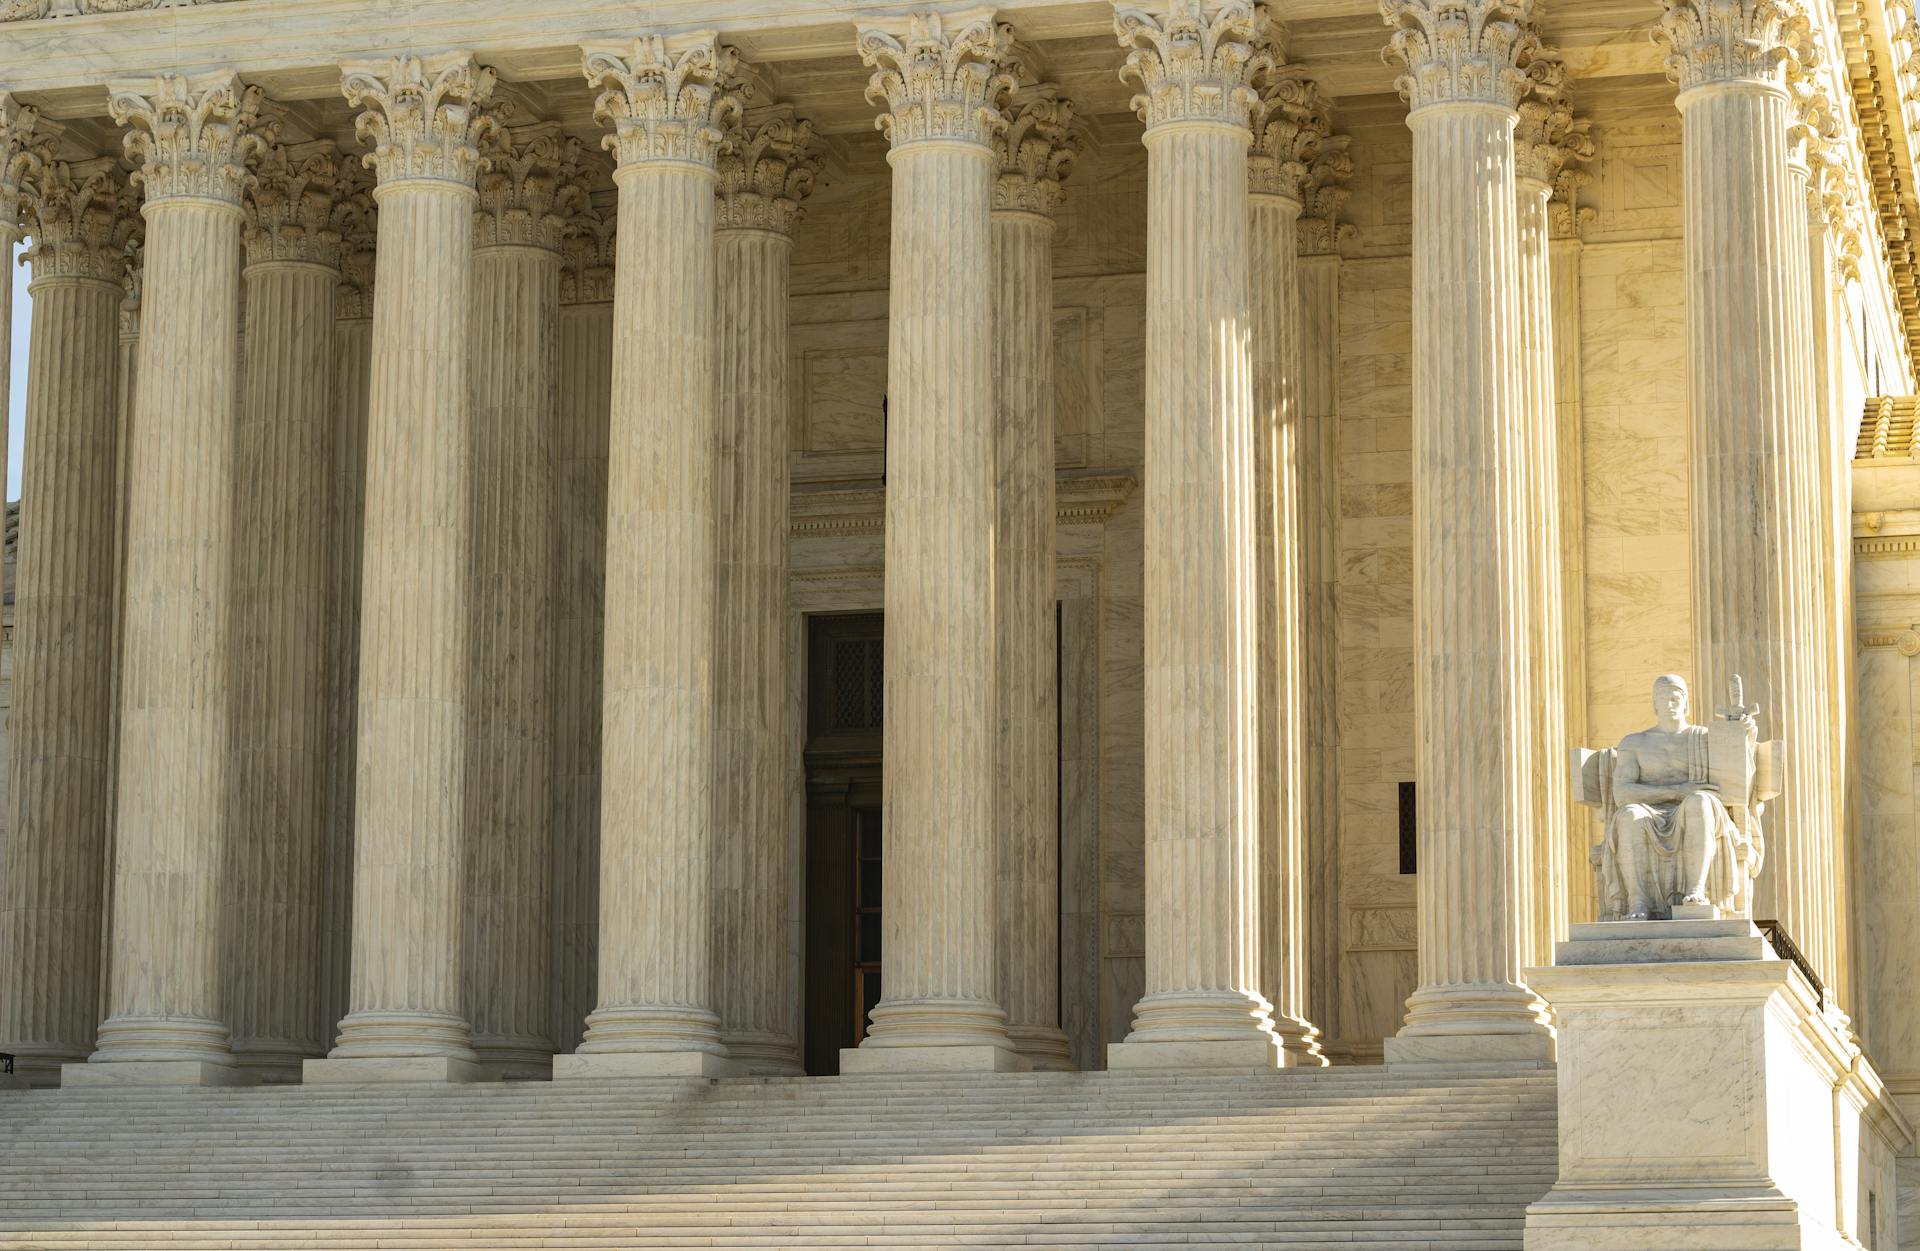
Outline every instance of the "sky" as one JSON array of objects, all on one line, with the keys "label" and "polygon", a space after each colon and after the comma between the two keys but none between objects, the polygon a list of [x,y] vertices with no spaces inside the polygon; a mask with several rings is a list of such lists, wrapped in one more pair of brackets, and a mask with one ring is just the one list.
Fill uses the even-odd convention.
[{"label": "sky", "polygon": [[18,267],[19,247],[8,262],[15,265],[13,292],[11,375],[9,388],[8,445],[6,497],[9,501],[19,499],[21,475],[28,354],[30,303],[27,291],[28,271]]}]

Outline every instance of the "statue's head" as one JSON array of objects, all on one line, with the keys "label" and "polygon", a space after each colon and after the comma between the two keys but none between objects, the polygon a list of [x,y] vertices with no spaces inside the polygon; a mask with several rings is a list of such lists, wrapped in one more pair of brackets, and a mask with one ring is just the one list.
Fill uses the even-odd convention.
[{"label": "statue's head", "polygon": [[1653,705],[1656,716],[1666,720],[1683,721],[1686,715],[1689,701],[1689,687],[1684,677],[1676,674],[1664,674],[1654,679],[1652,695]]}]

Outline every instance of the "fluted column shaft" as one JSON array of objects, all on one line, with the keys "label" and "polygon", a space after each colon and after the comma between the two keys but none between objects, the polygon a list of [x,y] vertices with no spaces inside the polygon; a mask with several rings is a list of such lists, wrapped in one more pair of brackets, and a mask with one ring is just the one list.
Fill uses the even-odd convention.
[{"label": "fluted column shaft", "polygon": [[269,1080],[298,1080],[303,1059],[324,1054],[331,1022],[323,1017],[320,979],[328,742],[326,667],[334,397],[332,356],[337,265],[269,257],[246,266],[245,393],[236,443],[235,541],[231,609],[233,637],[233,768],[227,874],[230,917],[238,941],[228,944],[225,1002],[237,1062]]},{"label": "fluted column shaft", "polygon": [[1317,1029],[1309,1021],[1309,864],[1305,825],[1306,784],[1303,555],[1300,306],[1297,267],[1297,228],[1303,204],[1296,197],[1262,190],[1250,194],[1249,345],[1254,456],[1258,700],[1261,992],[1270,1002],[1275,1031],[1283,1041],[1283,1064],[1322,1065]]},{"label": "fluted column shaft", "polygon": [[999,983],[1014,1048],[1039,1069],[1071,1069],[1067,1038],[1059,1023],[1059,930],[1058,711],[1053,374],[1052,218],[1039,212],[996,210],[991,217],[994,288],[992,358],[994,394],[993,459],[995,471],[994,585],[996,704],[994,819],[998,847]]},{"label": "fluted column shaft", "polygon": [[[715,476],[718,427],[716,341],[715,159],[734,60],[706,37],[685,45],[650,37],[617,52],[587,51],[585,71],[601,92],[599,115],[616,119],[618,215],[608,482],[602,756],[599,1000],[577,1054],[554,1072],[565,1077],[621,1065],[631,1072],[736,1072],[720,1039],[714,955],[714,808]],[[659,96],[658,80],[673,71],[689,84],[669,99]]]},{"label": "fluted column shaft", "polygon": [[9,810],[0,848],[0,947],[11,954],[0,965],[0,1049],[15,1054],[17,1072],[34,1085],[53,1084],[62,1063],[84,1060],[93,1047],[100,983],[101,920],[108,817],[116,481],[118,315],[123,290],[115,278],[68,273],[35,277],[29,288],[34,303],[29,355],[22,498],[36,501],[21,513],[14,611],[13,694],[9,725]]},{"label": "fluted column shaft", "polygon": [[471,491],[473,550],[470,613],[473,652],[468,701],[464,1002],[473,1026],[475,1051],[490,1068],[509,1076],[546,1075],[552,1056],[552,685],[554,492],[552,434],[556,418],[560,256],[555,248],[530,244],[489,244],[474,250],[474,458]]},{"label": "fluted column shaft", "polygon": [[1533,803],[1532,704],[1525,667],[1532,638],[1526,612],[1529,504],[1521,425],[1528,420],[1518,353],[1514,148],[1515,109],[1505,102],[1468,99],[1425,103],[1408,117],[1414,140],[1414,516],[1419,865],[1419,978],[1402,1034],[1388,1044],[1389,1061],[1495,1055],[1545,1057],[1552,1047],[1542,1003],[1520,983],[1526,939],[1524,894],[1531,875]]},{"label": "fluted column shaft", "polygon": [[383,179],[376,193],[380,217],[369,387],[356,761],[353,951],[349,1016],[342,1020],[334,1059],[417,1056],[473,1060],[461,995],[461,896],[470,592],[472,421],[469,386],[472,186],[442,178]]},{"label": "fluted column shaft", "polygon": [[[127,1080],[223,1082],[235,1079],[222,1005],[221,934],[229,791],[232,648],[228,621],[238,369],[241,188],[260,139],[252,133],[261,97],[228,76],[189,80],[171,76],[113,89],[114,117],[139,126],[129,147],[143,163],[146,232],[143,322],[135,413],[129,441],[128,536],[109,1014],[91,1063],[122,1063]],[[190,130],[176,126],[182,112],[194,112],[203,124]],[[82,1066],[71,1066],[62,1080],[86,1080]]]},{"label": "fluted column shaft", "polygon": [[1522,600],[1528,619],[1528,638],[1524,651],[1532,742],[1532,781],[1527,794],[1531,809],[1524,826],[1532,845],[1525,911],[1526,932],[1522,968],[1552,963],[1555,943],[1566,933],[1568,876],[1566,686],[1561,567],[1560,486],[1550,209],[1552,186],[1532,177],[1517,180],[1517,320],[1521,376],[1520,463],[1525,499],[1524,537],[1527,591]]},{"label": "fluted column shaft", "polygon": [[789,926],[794,863],[786,809],[790,770],[788,592],[788,292],[791,240],[783,230],[742,227],[718,231],[719,474],[718,479],[718,617],[715,642],[715,814],[720,950],[719,1010],[728,1051],[758,1073],[800,1072]]},{"label": "fluted column shaft", "polygon": [[1678,96],[1683,119],[1693,479],[1694,585],[1699,703],[1705,708],[1722,701],[1730,677],[1742,675],[1746,702],[1760,706],[1767,733],[1807,737],[1806,750],[1790,750],[1782,793],[1765,814],[1769,866],[1759,882],[1756,910],[1774,914],[1798,940],[1812,932],[1800,853],[1832,819],[1814,801],[1811,746],[1825,713],[1805,703],[1815,657],[1801,609],[1804,568],[1794,533],[1797,423],[1802,420],[1809,394],[1796,366],[1794,335],[1807,324],[1803,201],[1789,196],[1787,157],[1788,99],[1773,78],[1733,78],[1691,84]]},{"label": "fluted column shaft", "polygon": [[[1559,580],[1564,708],[1559,729],[1567,746],[1587,742],[1586,585],[1581,388],[1580,264],[1583,245],[1578,234],[1578,209],[1570,204],[1550,203],[1549,214],[1566,213],[1549,244],[1554,382],[1556,476],[1561,485]],[[1592,922],[1596,903],[1586,857],[1593,839],[1591,810],[1564,796],[1560,824],[1564,837],[1563,861],[1568,867],[1563,890],[1567,925]]]}]

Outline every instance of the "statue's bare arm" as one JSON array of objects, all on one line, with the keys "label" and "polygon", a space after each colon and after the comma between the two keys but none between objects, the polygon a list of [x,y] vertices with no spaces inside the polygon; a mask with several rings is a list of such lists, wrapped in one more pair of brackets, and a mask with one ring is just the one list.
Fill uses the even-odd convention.
[{"label": "statue's bare arm", "polygon": [[1631,735],[1619,745],[1613,778],[1613,790],[1616,802],[1645,804],[1673,802],[1684,799],[1687,795],[1700,791],[1714,792],[1716,788],[1709,783],[1660,784],[1640,781],[1640,760],[1636,742],[1640,735]]}]

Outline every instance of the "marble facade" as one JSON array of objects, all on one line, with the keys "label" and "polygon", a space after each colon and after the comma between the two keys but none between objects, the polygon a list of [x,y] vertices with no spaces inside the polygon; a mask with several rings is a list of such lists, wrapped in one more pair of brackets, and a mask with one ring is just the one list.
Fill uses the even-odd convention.
[{"label": "marble facade", "polygon": [[[29,958],[0,963],[0,1043],[40,1085],[107,1072],[181,1081],[794,1073],[804,1017],[806,620],[835,612],[887,613],[887,996],[846,1069],[1264,1066],[1553,1056],[1551,1020],[1524,973],[1596,910],[1584,864],[1597,830],[1558,775],[1568,744],[1611,742],[1643,723],[1650,675],[1690,672],[1704,706],[1737,669],[1803,752],[1770,820],[1779,852],[1757,907],[1795,935],[1899,1097],[1920,1072],[1906,988],[1920,953],[1887,946],[1912,899],[1903,645],[1888,556],[1843,548],[1841,516],[1899,533],[1920,485],[1868,488],[1842,471],[1866,397],[1913,392],[1916,269],[1901,201],[1920,124],[1877,137],[1888,82],[1920,122],[1912,14],[1882,0],[1530,3],[1182,0],[1127,9],[1021,0],[995,11],[675,10],[653,26],[609,27],[603,5],[341,1],[322,15],[266,0],[0,6],[0,233],[29,241],[34,319],[0,933]],[[1716,60],[1733,35],[1758,39],[1764,64]],[[419,33],[444,18],[471,33],[452,51]],[[1419,830],[1410,864],[1400,834],[1406,782]]]}]

